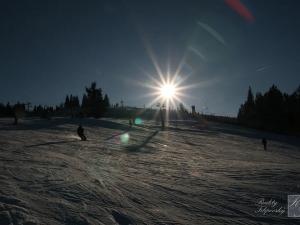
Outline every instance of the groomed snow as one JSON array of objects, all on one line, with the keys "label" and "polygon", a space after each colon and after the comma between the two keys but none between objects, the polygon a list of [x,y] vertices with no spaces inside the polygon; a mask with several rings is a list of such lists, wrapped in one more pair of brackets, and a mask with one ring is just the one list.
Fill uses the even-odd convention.
[{"label": "groomed snow", "polygon": [[[90,119],[75,119],[55,118],[51,120],[31,119],[21,120],[19,125],[14,126],[11,119],[0,119],[0,225],[26,225],[47,224],[51,225],[66,224],[70,225],[115,224],[215,224],[300,224],[300,219],[287,218],[287,194],[300,194],[300,142],[297,138],[256,131],[235,126],[213,123],[181,122],[170,124],[170,128],[161,131],[155,122],[146,122],[141,126],[129,129],[127,120],[104,119],[100,120]],[[257,212],[259,199],[274,199],[285,207],[285,214],[263,215]],[[88,141],[84,142],[80,141],[76,134],[76,129],[79,123],[84,126]],[[268,151],[264,151],[261,142],[262,137],[268,138]]]}]

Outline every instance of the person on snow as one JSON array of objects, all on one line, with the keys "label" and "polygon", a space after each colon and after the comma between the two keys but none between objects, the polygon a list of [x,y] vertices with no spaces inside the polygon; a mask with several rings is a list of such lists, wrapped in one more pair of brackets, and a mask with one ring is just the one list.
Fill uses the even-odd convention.
[{"label": "person on snow", "polygon": [[130,129],[131,128],[133,124],[132,121],[133,121],[130,117],[129,122]]},{"label": "person on snow", "polygon": [[77,133],[79,137],[80,137],[82,141],[86,141],[87,139],[85,135],[84,134],[84,129],[80,124],[79,127],[77,129]]},{"label": "person on snow", "polygon": [[264,136],[264,138],[262,138],[262,143],[264,147],[264,150],[267,150],[267,140]]}]

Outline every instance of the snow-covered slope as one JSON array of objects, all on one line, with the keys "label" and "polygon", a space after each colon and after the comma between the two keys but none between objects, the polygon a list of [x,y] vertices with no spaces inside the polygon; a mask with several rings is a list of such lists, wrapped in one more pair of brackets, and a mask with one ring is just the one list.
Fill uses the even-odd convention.
[{"label": "snow-covered slope", "polygon": [[[57,118],[51,120],[29,119],[24,120],[17,126],[11,125],[12,121],[5,119],[0,120],[0,225],[19,224],[29,225],[40,224],[59,224],[78,225],[101,224],[270,224],[300,224],[300,219],[287,218],[287,194],[300,194],[300,143],[296,138],[260,132],[228,125],[208,123],[206,127],[194,122],[171,124],[169,129],[163,131],[153,122],[146,122],[141,127],[128,128],[128,121],[105,119],[101,120],[87,119],[82,120]],[[276,201],[284,207],[285,212],[281,215],[277,213],[263,215],[259,210],[259,203],[261,199]],[[76,128],[80,122],[84,126],[88,139],[85,143],[80,141],[76,135]],[[264,151],[261,142],[263,136],[269,138],[268,151]]]}]

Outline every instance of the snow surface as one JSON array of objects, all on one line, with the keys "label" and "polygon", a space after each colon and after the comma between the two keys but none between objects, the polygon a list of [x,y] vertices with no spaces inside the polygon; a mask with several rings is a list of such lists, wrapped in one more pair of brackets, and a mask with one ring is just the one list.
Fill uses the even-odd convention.
[{"label": "snow surface", "polygon": [[[146,122],[141,126],[129,129],[128,121],[111,119],[75,119],[55,118],[51,120],[30,119],[21,120],[19,125],[13,126],[11,119],[0,119],[0,225],[21,224],[25,225],[48,224],[88,225],[93,224],[263,224],[300,224],[300,218],[296,219],[288,218],[286,212],[282,215],[260,215],[256,212],[259,199],[274,199],[286,207],[288,194],[300,194],[300,142],[297,138],[260,132],[235,126],[213,123],[203,124],[191,121],[173,123],[166,131],[161,131],[155,122]],[[76,134],[76,129],[79,123],[83,125],[88,138],[86,142],[80,141]],[[269,138],[268,151],[263,150],[261,140],[263,136]]]}]

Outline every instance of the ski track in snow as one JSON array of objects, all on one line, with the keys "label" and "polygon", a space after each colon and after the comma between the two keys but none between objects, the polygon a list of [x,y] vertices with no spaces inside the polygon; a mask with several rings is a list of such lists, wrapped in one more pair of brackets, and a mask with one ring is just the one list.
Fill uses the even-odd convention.
[{"label": "ski track in snow", "polygon": [[[300,194],[300,142],[295,138],[247,129],[234,126],[214,123],[208,123],[207,127],[201,127],[194,123],[182,123],[177,126],[171,124],[169,129],[161,131],[155,122],[147,122],[142,126],[129,129],[126,120],[106,119],[99,120],[89,119],[73,119],[55,118],[51,120],[31,119],[21,120],[19,126],[13,126],[10,119],[0,119],[0,225],[9,225],[65,224],[72,225],[113,224],[119,225],[134,224],[295,224],[299,224],[300,220],[289,218],[285,215],[259,216],[254,211],[258,209],[256,204],[260,198],[272,198],[286,205],[287,194]],[[82,143],[76,135],[76,129],[79,122],[83,124],[88,141]],[[262,150],[261,139],[262,135],[269,139],[268,151]],[[120,135],[128,132],[130,136],[129,143],[121,143]]]}]

